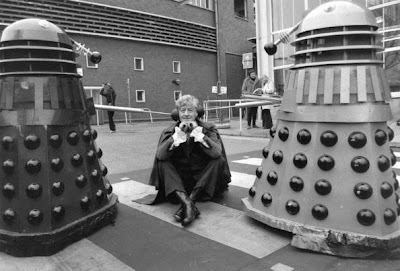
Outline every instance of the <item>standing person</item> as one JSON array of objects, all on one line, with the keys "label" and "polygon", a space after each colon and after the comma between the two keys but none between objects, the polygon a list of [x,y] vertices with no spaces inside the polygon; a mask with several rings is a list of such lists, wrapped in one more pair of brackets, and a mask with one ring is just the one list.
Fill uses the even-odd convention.
[{"label": "standing person", "polygon": [[[263,129],[270,129],[273,125],[272,119],[270,111],[273,107],[273,105],[263,105],[262,108],[262,117]],[[274,92],[274,85],[273,81],[269,79],[268,75],[264,75],[262,79],[263,86],[262,91],[262,96],[268,96],[273,94]]]},{"label": "standing person", "polygon": [[[107,103],[109,105],[115,106],[116,94],[115,90],[113,88],[110,84],[111,83],[103,83],[101,88],[100,93],[102,96],[106,97]],[[116,127],[113,118],[115,111],[109,111],[111,110],[107,111],[108,114],[109,126],[111,134],[116,132]]]},{"label": "standing person", "polygon": [[[262,85],[261,81],[257,76],[256,72],[252,69],[251,68],[248,72],[248,77],[245,78],[243,82],[242,89],[242,95],[245,94],[253,94],[254,90],[262,87]],[[259,107],[247,107],[247,121],[248,125],[247,129],[255,128],[259,128],[256,124],[257,112],[257,108]]]},{"label": "standing person", "polygon": [[153,204],[166,199],[176,203],[181,203],[181,206],[174,215],[176,221],[181,222],[184,227],[194,221],[201,214],[195,205],[196,201],[207,201],[219,196],[227,189],[231,176],[223,144],[218,132],[214,124],[203,122],[199,119],[197,110],[199,105],[198,99],[191,95],[185,95],[176,101],[176,106],[179,113],[179,120],[161,133],[160,139],[157,147],[155,160],[149,183],[155,186],[158,191],[157,197]]}]

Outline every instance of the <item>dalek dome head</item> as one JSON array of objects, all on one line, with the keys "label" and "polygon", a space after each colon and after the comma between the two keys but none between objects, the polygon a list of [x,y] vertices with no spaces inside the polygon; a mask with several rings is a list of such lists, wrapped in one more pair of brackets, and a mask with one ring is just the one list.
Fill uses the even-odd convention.
[{"label": "dalek dome head", "polygon": [[331,1],[317,7],[309,12],[305,17],[299,28],[299,33],[320,29],[337,27],[348,26],[371,26],[375,30],[378,28],[375,17],[372,12],[365,7],[351,1]]},{"label": "dalek dome head", "polygon": [[73,43],[64,30],[52,23],[46,20],[37,18],[30,18],[17,21],[11,24],[4,29],[0,37],[0,76],[15,75],[27,75],[31,74],[46,75],[69,75],[78,76],[75,59],[75,53],[73,49]]},{"label": "dalek dome head", "polygon": [[46,42],[53,42],[62,43],[72,48],[72,44],[69,37],[64,30],[52,23],[44,19],[32,18],[24,19],[15,22],[6,27],[3,32],[0,39],[0,43],[22,40],[32,40],[30,41],[36,40]]},{"label": "dalek dome head", "polygon": [[377,58],[376,53],[384,49],[377,45],[378,40],[382,35],[377,32],[378,27],[375,16],[370,10],[363,6],[350,1],[332,1],[321,5],[310,11],[303,19],[299,27],[298,33],[295,40],[292,44],[296,47],[294,68],[324,65],[369,63],[370,64],[382,64],[381,60]]}]

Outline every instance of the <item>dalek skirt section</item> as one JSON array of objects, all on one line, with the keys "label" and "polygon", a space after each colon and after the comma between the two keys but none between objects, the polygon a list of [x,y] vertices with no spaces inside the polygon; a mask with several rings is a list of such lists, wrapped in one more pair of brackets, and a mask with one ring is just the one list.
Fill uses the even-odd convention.
[{"label": "dalek skirt section", "polygon": [[249,191],[249,197],[243,200],[246,214],[270,226],[285,230],[293,233],[292,245],[299,248],[348,257],[365,257],[380,251],[395,249],[400,245],[400,236],[398,183],[391,166],[397,161],[388,144],[393,137],[393,132],[386,124],[392,117],[389,103],[391,99],[389,87],[381,63],[375,53],[383,48],[376,45],[377,27],[375,18],[369,10],[350,1],[332,1],[318,7],[307,14],[299,28],[299,34],[293,43],[296,47],[295,64],[288,73],[281,107],[278,113],[278,125],[271,130],[272,141],[263,150],[264,160],[257,170],[255,184]]},{"label": "dalek skirt section", "polygon": [[2,167],[0,174],[2,193],[0,197],[0,206],[2,217],[0,221],[0,239],[4,241],[0,247],[3,251],[16,256],[50,255],[69,244],[86,236],[101,226],[112,223],[116,214],[116,197],[111,192],[111,186],[106,179],[107,169],[100,160],[103,151],[94,144],[98,133],[90,127],[88,118],[84,110],[83,94],[80,90],[78,78],[68,77],[64,78],[52,77],[6,77],[0,79],[1,101],[2,110],[0,114],[0,135],[1,145],[0,160]]}]

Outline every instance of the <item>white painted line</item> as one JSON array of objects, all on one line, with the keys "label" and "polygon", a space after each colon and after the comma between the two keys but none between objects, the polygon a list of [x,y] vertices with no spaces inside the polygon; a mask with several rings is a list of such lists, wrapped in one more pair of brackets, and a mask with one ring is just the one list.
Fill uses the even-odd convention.
[{"label": "white painted line", "polygon": [[231,162],[235,163],[246,164],[251,165],[260,166],[262,162],[263,159],[261,158],[246,158],[248,159],[235,160]]},{"label": "white painted line", "polygon": [[396,162],[394,166],[393,164],[393,168],[400,169],[400,162]]},{"label": "white painted line", "polygon": [[271,270],[276,271],[292,271],[295,269],[291,267],[281,263],[279,263],[270,268]]},{"label": "white painted line", "polygon": [[133,271],[135,270],[120,261],[114,256],[93,243],[87,239],[83,239],[70,245],[54,255],[46,257],[14,257],[4,253],[0,253],[1,270],[14,271],[28,270],[49,271],[58,270],[62,271],[79,270],[110,270]]},{"label": "white painted line", "polygon": [[400,157],[400,152],[394,152],[394,154],[396,157]]},{"label": "white painted line", "polygon": [[[200,202],[196,204],[201,212],[200,217],[192,224],[183,229],[244,252],[258,258],[262,258],[285,246],[291,242],[290,238],[286,235],[280,235],[271,229],[270,230],[260,223],[254,223],[254,220],[248,217],[241,211],[211,202]],[[168,203],[164,203],[156,205],[144,205],[132,201],[132,199],[137,199],[143,197],[143,192],[147,190],[152,191],[147,185],[134,181],[128,181],[113,184],[113,191],[118,197],[120,203],[124,204],[176,226],[182,228],[181,224],[174,220],[173,215],[180,206]]]},{"label": "white painted line", "polygon": [[396,175],[396,178],[399,183],[400,183],[400,175]]},{"label": "white painted line", "polygon": [[231,171],[231,183],[228,185],[231,185],[249,189],[251,187],[252,187],[256,178],[255,174],[253,175],[237,172]]},{"label": "white painted line", "polygon": [[128,177],[122,177],[124,178],[119,178],[124,181],[129,180],[131,179]]}]

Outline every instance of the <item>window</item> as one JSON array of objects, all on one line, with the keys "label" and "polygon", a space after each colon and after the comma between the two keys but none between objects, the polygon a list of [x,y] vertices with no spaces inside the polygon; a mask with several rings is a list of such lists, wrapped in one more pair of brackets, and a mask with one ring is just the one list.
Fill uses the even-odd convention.
[{"label": "window", "polygon": [[182,4],[180,5],[188,4],[192,5],[206,9],[210,10],[214,10],[214,0],[173,0],[180,3]]},{"label": "window", "polygon": [[83,69],[81,65],[79,64],[77,64],[77,74],[78,74],[83,77]]},{"label": "window", "polygon": [[97,69],[98,68],[98,64],[93,64],[90,60],[90,55],[86,53],[85,52],[86,63],[87,68]]},{"label": "window", "polygon": [[207,9],[212,9],[211,6],[211,0],[204,0],[205,4],[204,2],[204,7]]},{"label": "window", "polygon": [[182,97],[182,91],[178,90],[174,91],[174,101],[176,101],[180,98]]},{"label": "window", "polygon": [[181,73],[181,68],[180,61],[173,61],[173,73]]},{"label": "window", "polygon": [[145,90],[136,90],[136,102],[145,102]]},{"label": "window", "polygon": [[245,0],[234,0],[234,10],[235,16],[241,18],[246,19],[247,17],[247,1]]},{"label": "window", "polygon": [[144,69],[144,67],[143,58],[141,58],[135,57],[134,60],[134,70],[141,71],[145,70]]}]

